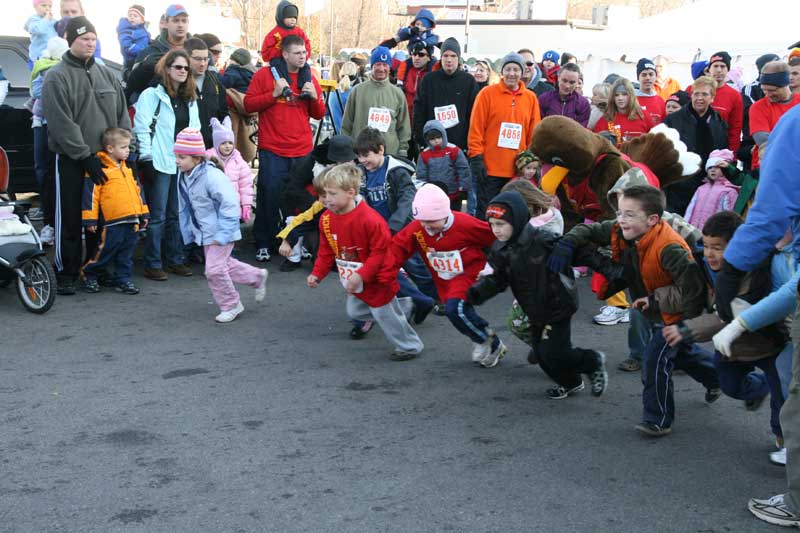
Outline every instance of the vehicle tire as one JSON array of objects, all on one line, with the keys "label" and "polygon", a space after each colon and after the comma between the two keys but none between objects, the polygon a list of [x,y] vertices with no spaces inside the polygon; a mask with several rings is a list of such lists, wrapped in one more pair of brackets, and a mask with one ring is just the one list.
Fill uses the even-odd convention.
[{"label": "vehicle tire", "polygon": [[48,311],[55,301],[56,295],[56,276],[52,266],[44,255],[32,259],[23,264],[21,268],[30,283],[27,287],[21,279],[17,278],[17,289],[18,295],[24,307],[31,313],[42,314]]}]

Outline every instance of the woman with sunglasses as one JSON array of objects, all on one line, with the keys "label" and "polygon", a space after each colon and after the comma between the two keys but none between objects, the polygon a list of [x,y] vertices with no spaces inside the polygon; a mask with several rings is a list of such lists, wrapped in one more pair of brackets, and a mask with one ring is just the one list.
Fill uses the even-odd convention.
[{"label": "woman with sunglasses", "polygon": [[[194,79],[190,71],[189,55],[183,50],[174,50],[167,53],[156,65],[156,72],[160,78],[159,84],[142,92],[135,106],[134,133],[137,138],[139,150],[139,162],[144,190],[150,211],[150,220],[145,241],[145,277],[159,281],[167,280],[167,271],[182,276],[192,276],[192,270],[184,264],[183,247],[178,220],[177,181],[177,165],[173,149],[177,133],[188,127],[200,130],[200,123]],[[162,238],[165,248],[163,256],[166,260],[166,266],[162,265]]]}]

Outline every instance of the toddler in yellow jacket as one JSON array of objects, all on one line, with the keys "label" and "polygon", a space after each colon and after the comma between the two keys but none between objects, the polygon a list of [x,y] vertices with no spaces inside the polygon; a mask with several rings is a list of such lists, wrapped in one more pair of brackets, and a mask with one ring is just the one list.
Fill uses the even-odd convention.
[{"label": "toddler in yellow jacket", "polygon": [[84,292],[99,293],[98,274],[105,271],[108,266],[113,265],[114,273],[110,279],[111,285],[124,294],[138,294],[140,289],[131,282],[132,257],[138,238],[138,229],[146,227],[149,214],[141,189],[132,171],[125,163],[130,151],[131,132],[118,128],[108,128],[103,135],[103,145],[106,149],[97,154],[104,167],[106,182],[96,185],[89,177],[85,178],[82,206],[82,217],[84,229],[91,232],[101,231],[99,244],[95,256],[88,258],[81,271]]}]

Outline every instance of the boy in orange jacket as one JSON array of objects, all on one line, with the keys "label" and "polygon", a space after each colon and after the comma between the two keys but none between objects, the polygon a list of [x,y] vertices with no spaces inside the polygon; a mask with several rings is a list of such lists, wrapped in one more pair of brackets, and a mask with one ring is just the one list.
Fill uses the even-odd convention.
[{"label": "boy in orange jacket", "polygon": [[106,149],[97,154],[104,167],[103,171],[108,181],[102,184],[96,184],[87,177],[85,181],[82,203],[82,218],[85,231],[96,232],[100,221],[102,221],[101,235],[96,255],[88,259],[81,269],[81,276],[84,291],[88,293],[99,293],[98,275],[110,264],[114,265],[113,285],[118,292],[133,295],[139,293],[139,289],[131,281],[132,257],[138,238],[139,227],[146,227],[149,214],[141,189],[126,161],[130,150],[131,132],[118,128],[108,128],[103,135],[103,145]]}]

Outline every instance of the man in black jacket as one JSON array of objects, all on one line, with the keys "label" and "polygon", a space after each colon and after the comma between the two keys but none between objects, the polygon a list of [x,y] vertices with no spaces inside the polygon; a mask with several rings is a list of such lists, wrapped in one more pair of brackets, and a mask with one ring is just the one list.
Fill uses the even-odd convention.
[{"label": "man in black jacket", "polygon": [[157,38],[151,41],[150,45],[137,56],[132,70],[124,75],[125,81],[125,94],[129,101],[151,85],[156,77],[155,67],[159,60],[170,50],[183,48],[185,41],[191,36],[188,32],[188,13],[182,5],[174,4],[168,7],[165,14],[166,27]]},{"label": "man in black jacket", "polygon": [[[698,154],[701,158],[700,168],[704,169],[709,155],[713,150],[728,148],[728,126],[711,106],[716,93],[716,83],[711,77],[701,76],[692,85],[691,103],[665,118],[664,124],[677,130],[681,141],[685,143],[689,151]],[[702,178],[699,174],[665,188],[667,200],[667,211],[680,214],[685,213],[693,195],[702,182]]]},{"label": "man in black jacket", "polygon": [[439,70],[429,73],[423,78],[418,88],[413,109],[414,140],[424,144],[423,127],[428,120],[438,120],[445,126],[448,140],[466,152],[468,147],[467,139],[468,135],[472,108],[479,89],[478,84],[473,77],[461,69],[460,57],[461,51],[458,41],[453,38],[447,38],[441,46],[442,53]]},{"label": "man in black jacket", "polygon": [[225,88],[217,72],[209,70],[209,51],[205,42],[195,37],[187,40],[184,47],[190,58],[190,66],[195,82],[199,115],[201,126],[201,132],[206,148],[213,146],[212,131],[210,123],[211,118],[217,118],[221,123],[228,114],[228,109]]}]

